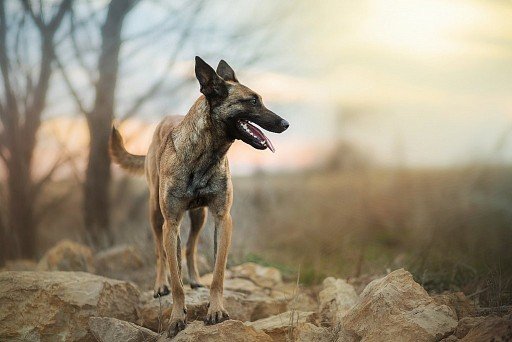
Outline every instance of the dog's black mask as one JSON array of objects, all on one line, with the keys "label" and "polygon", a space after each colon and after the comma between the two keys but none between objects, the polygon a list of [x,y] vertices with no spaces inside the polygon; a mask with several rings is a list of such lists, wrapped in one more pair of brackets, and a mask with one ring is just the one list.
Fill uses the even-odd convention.
[{"label": "dog's black mask", "polygon": [[257,149],[263,150],[269,148],[273,153],[275,150],[271,142],[265,135],[256,125],[266,130],[277,133],[281,133],[289,127],[289,123],[285,120],[265,107],[260,96],[249,88],[239,83],[233,70],[225,61],[221,60],[217,68],[216,72],[205,62],[197,56],[195,69],[196,75],[201,87],[201,91],[212,105],[212,113],[214,119],[224,123],[227,136],[232,139],[239,139],[252,146]]}]

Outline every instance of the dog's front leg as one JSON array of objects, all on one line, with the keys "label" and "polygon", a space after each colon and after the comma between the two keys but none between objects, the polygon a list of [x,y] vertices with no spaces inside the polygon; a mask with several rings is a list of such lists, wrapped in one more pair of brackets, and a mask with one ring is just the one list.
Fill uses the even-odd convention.
[{"label": "dog's front leg", "polygon": [[186,314],[185,297],[182,280],[180,275],[177,252],[179,228],[183,214],[183,213],[166,217],[163,230],[164,249],[166,254],[170,272],[172,295],[173,302],[171,316],[169,322],[168,335],[173,338],[177,333],[185,328],[186,324]]},{"label": "dog's front leg", "polygon": [[228,319],[229,319],[228,312],[224,309],[223,302],[223,291],[224,273],[226,266],[228,253],[231,242],[232,228],[232,220],[229,211],[219,214],[215,214],[215,222],[216,230],[220,232],[220,239],[214,268],[214,272],[210,290],[210,303],[205,321],[206,324],[216,324]]}]

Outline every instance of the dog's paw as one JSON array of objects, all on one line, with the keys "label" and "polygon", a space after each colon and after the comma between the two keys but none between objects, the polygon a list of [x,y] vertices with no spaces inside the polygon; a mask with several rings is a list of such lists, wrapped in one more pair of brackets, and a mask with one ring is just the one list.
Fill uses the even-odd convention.
[{"label": "dog's paw", "polygon": [[[187,324],[186,319],[187,312],[186,308],[183,308],[183,310],[180,310],[179,313],[175,314],[172,311],[171,316],[169,322],[169,326],[167,332],[169,338],[173,338],[175,336],[181,331],[185,329]],[[173,310],[174,312],[174,307]]]},{"label": "dog's paw", "polygon": [[226,310],[222,308],[218,310],[211,310],[211,306],[204,320],[204,323],[208,325],[212,325],[220,323],[229,319],[230,318],[228,313]]},{"label": "dog's paw", "polygon": [[156,286],[155,288],[153,297],[156,298],[164,296],[169,294],[170,293],[169,286],[166,284],[162,284],[164,285]]},{"label": "dog's paw", "polygon": [[167,332],[168,337],[171,338],[175,337],[178,333],[186,328],[186,320],[184,319],[176,319],[172,320],[171,318]]},{"label": "dog's paw", "polygon": [[204,285],[200,283],[190,283],[190,285],[191,289],[195,289],[204,287]]}]

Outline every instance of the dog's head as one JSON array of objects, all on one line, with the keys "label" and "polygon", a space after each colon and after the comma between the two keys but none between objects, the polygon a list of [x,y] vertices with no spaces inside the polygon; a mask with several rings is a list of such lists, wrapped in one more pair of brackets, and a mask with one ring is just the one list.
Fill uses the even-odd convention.
[{"label": "dog's head", "polygon": [[196,57],[195,72],[200,85],[200,89],[210,104],[212,119],[222,124],[226,132],[228,138],[241,140],[257,149],[263,150],[268,148],[274,153],[274,148],[271,142],[255,124],[266,130],[277,133],[285,131],[289,126],[288,122],[265,107],[262,102],[261,96],[247,87],[239,83],[232,68],[224,60],[220,61],[216,71],[200,58]]}]

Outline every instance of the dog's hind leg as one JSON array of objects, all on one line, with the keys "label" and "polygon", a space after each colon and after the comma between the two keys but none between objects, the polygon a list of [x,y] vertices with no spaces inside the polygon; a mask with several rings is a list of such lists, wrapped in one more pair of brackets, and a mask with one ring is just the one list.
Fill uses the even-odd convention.
[{"label": "dog's hind leg", "polygon": [[189,215],[191,223],[190,231],[189,236],[187,241],[186,252],[187,267],[189,276],[189,282],[192,289],[204,286],[199,282],[199,275],[197,270],[196,257],[197,244],[198,240],[199,234],[204,225],[206,218],[206,207],[189,210]]},{"label": "dog's hind leg", "polygon": [[150,219],[155,243],[156,265],[156,278],[154,290],[154,296],[155,298],[166,295],[170,293],[170,288],[167,277],[167,262],[163,246],[162,232],[164,221],[158,202],[154,199],[153,194],[151,194],[150,203]]}]

